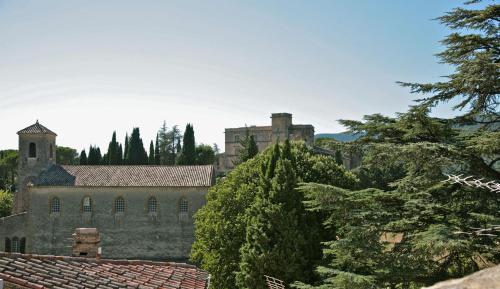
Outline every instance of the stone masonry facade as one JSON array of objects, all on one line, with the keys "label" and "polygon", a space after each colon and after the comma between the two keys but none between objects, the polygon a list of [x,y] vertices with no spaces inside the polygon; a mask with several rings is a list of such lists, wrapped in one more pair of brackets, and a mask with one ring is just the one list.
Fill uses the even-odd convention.
[{"label": "stone masonry facade", "polygon": [[96,228],[100,235],[99,246],[102,250],[102,257],[115,259],[178,260],[184,261],[188,258],[194,238],[194,213],[206,203],[205,196],[215,180],[213,166],[61,166],[55,163],[56,134],[38,123],[18,132],[20,157],[19,168],[18,189],[15,193],[14,215],[0,219],[0,251],[19,253],[72,256],[73,252],[73,234],[77,228]]},{"label": "stone masonry facade", "polygon": [[234,128],[225,128],[225,152],[221,158],[219,158],[218,169],[220,171],[225,171],[233,169],[239,158],[239,150],[242,148],[240,142],[245,138],[247,130],[249,134],[253,136],[259,149],[259,152],[264,150],[269,146],[278,141],[283,141],[287,139],[294,141],[303,141],[310,146],[313,146],[314,140],[314,128],[311,124],[301,125],[292,123],[292,114],[286,113],[273,113],[271,116],[271,126],[254,126]]}]

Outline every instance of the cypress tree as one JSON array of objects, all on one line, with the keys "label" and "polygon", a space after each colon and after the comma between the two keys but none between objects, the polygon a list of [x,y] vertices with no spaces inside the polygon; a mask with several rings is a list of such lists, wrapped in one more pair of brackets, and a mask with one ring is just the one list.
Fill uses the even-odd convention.
[{"label": "cypress tree", "polygon": [[243,147],[240,151],[239,159],[236,163],[242,163],[254,157],[258,154],[258,147],[256,143],[253,135],[250,135],[249,130],[250,129],[246,128],[245,133],[245,138],[239,144]]},{"label": "cypress tree", "polygon": [[100,150],[97,146],[90,146],[88,158],[87,163],[89,165],[100,165],[102,162],[102,156]]},{"label": "cypress tree", "polygon": [[112,139],[108,146],[107,157],[107,164],[114,165],[118,164],[118,144],[116,140],[116,131],[114,131],[112,137]]},{"label": "cypress tree", "polygon": [[336,150],[335,153],[335,160],[338,165],[343,165],[343,161],[342,154],[340,150]]},{"label": "cypress tree", "polygon": [[123,151],[122,146],[123,145],[119,144],[117,152],[117,163],[118,165],[122,165],[123,163]]},{"label": "cypress tree", "polygon": [[155,165],[155,151],[153,141],[151,140],[149,149],[149,153],[148,164],[151,165]]},{"label": "cypress tree", "polygon": [[[268,163],[268,172],[272,171],[275,175],[271,182],[271,186],[264,185],[257,193],[256,200],[250,209],[251,213],[247,225],[246,241],[241,250],[240,270],[235,277],[240,288],[249,288],[266,289],[264,274],[270,275],[283,280],[287,283],[297,280],[307,280],[307,248],[302,226],[304,209],[302,203],[302,194],[295,189],[297,183],[295,173],[290,160],[285,157],[284,152],[275,163],[273,156]],[[272,170],[273,162],[277,166]]]},{"label": "cypress tree", "polygon": [[87,155],[85,150],[82,150],[79,158],[79,164],[82,165],[87,165],[88,161],[87,159]]},{"label": "cypress tree", "polygon": [[156,138],[154,154],[154,158],[155,162],[156,165],[160,165],[160,159],[161,161],[160,154],[159,138],[157,133]]},{"label": "cypress tree", "polygon": [[178,163],[182,165],[194,165],[196,162],[196,152],[195,143],[194,130],[192,125],[191,124],[187,124],[186,129],[184,133],[182,150],[180,158]]},{"label": "cypress tree", "polygon": [[127,133],[125,138],[123,154],[123,164],[128,164],[128,160],[129,158],[128,154],[129,150],[129,140],[128,133]]},{"label": "cypress tree", "polygon": [[129,142],[127,154],[128,159],[127,160],[127,164],[134,165],[141,165],[148,164],[148,160],[146,151],[145,151],[142,139],[140,137],[140,133],[139,128],[133,128],[133,129]]},{"label": "cypress tree", "polygon": [[102,157],[101,152],[99,147],[96,147],[96,165],[98,165],[102,164]]}]

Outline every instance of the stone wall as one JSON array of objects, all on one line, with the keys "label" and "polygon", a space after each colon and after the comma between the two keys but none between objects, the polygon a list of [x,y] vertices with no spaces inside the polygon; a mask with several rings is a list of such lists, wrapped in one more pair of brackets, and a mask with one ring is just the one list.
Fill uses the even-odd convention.
[{"label": "stone wall", "polygon": [[[50,165],[55,164],[56,158],[56,150],[55,135],[49,134],[19,134],[19,151],[20,153],[18,163],[17,191],[15,192],[14,199],[13,213],[16,214],[28,210],[30,206],[26,191],[26,185],[35,178]],[[36,157],[30,157],[30,143],[34,143],[36,147]]]},{"label": "stone wall", "polygon": [[1,218],[0,219],[0,251],[5,251],[5,241],[7,237],[12,241],[15,237],[19,240],[27,237],[27,233],[26,229],[28,226],[28,213],[25,212],[17,214]]},{"label": "stone wall", "polygon": [[[205,204],[205,197],[208,187],[189,188],[129,187],[73,187],[69,188],[61,187],[33,187],[30,191],[30,199],[33,204],[27,228],[27,253],[58,255],[72,255],[72,234],[76,228],[97,228],[101,238],[102,257],[117,259],[186,260],[189,255],[191,246],[194,241],[194,230],[193,217],[194,213]],[[125,201],[125,213],[115,213],[115,199],[121,196]],[[92,200],[92,213],[83,213],[82,208],[83,198],[89,196]],[[148,200],[153,195],[157,201],[157,214],[148,214]],[[50,202],[55,197],[60,198],[60,213],[50,213]],[[182,198],[188,201],[188,214],[184,216],[179,215],[179,203]]]}]

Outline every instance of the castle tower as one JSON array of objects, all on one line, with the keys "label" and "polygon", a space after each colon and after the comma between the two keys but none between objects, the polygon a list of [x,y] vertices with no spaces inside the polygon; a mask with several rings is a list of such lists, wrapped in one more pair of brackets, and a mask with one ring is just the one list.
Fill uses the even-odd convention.
[{"label": "castle tower", "polygon": [[280,141],[280,142],[284,141],[289,138],[290,131],[292,124],[292,114],[286,113],[273,113],[271,117],[272,121],[272,142],[275,143],[276,141]]},{"label": "castle tower", "polygon": [[37,121],[36,123],[28,127],[17,132],[19,136],[19,148],[18,171],[17,189],[15,194],[13,210],[14,214],[28,210],[29,208],[27,192],[27,185],[37,177],[43,170],[56,163],[56,134],[42,125]]}]

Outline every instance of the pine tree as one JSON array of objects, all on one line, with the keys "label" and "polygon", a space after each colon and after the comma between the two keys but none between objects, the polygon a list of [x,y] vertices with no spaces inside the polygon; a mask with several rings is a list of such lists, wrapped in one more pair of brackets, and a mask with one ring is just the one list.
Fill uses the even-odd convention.
[{"label": "pine tree", "polygon": [[191,124],[187,124],[186,127],[184,134],[183,141],[182,150],[178,163],[181,165],[192,165],[196,164],[196,156],[195,139],[193,126]]},{"label": "pine tree", "polygon": [[156,165],[160,165],[160,155],[159,138],[157,133],[156,138],[155,144],[154,157],[155,163]]},{"label": "pine tree", "polygon": [[149,149],[149,153],[148,164],[151,165],[155,165],[156,161],[155,163],[155,150],[154,145],[152,140],[151,140]]},{"label": "pine tree", "polygon": [[82,150],[79,158],[79,164],[82,165],[86,165],[88,164],[87,155],[85,151],[86,150]]},{"label": "pine tree", "polygon": [[[445,45],[446,49],[438,55],[440,62],[447,64],[455,68],[455,72],[446,77],[448,81],[433,83],[399,83],[404,86],[409,87],[413,93],[431,94],[431,96],[419,100],[421,106],[430,108],[440,103],[458,100],[458,104],[453,108],[467,111],[456,119],[460,123],[472,123],[496,125],[500,122],[500,115],[498,108],[500,102],[499,89],[500,71],[498,67],[500,56],[499,42],[500,5],[492,0],[493,4],[487,5],[482,9],[473,9],[457,8],[438,18],[441,23],[456,31],[448,35],[441,43]],[[471,5],[476,4],[481,1],[474,0],[465,3]]]}]

